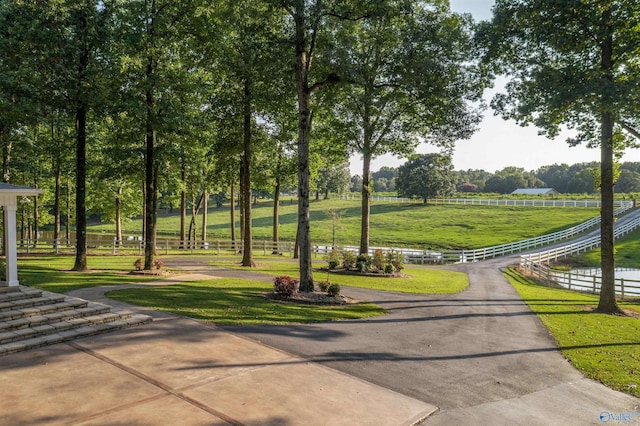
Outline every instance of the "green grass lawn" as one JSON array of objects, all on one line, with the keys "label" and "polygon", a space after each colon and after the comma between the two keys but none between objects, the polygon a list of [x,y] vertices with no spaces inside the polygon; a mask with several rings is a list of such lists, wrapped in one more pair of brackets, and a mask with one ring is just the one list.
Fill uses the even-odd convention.
[{"label": "green grass lawn", "polygon": [[87,257],[88,266],[92,271],[84,273],[70,271],[76,259],[72,256],[21,256],[18,261],[19,279],[20,283],[29,286],[58,293],[65,293],[76,289],[106,285],[128,284],[162,279],[158,277],[145,277],[127,274],[133,269],[133,264],[137,256],[91,256]]},{"label": "green grass lawn", "polygon": [[263,295],[273,290],[273,284],[237,279],[218,279],[205,281],[191,282],[171,286],[116,290],[108,293],[110,298],[222,325],[241,324],[283,324],[320,322],[370,317],[386,314],[384,310],[376,305],[368,303],[334,306],[325,306],[279,302],[268,299]]},{"label": "green grass lawn", "polygon": [[[419,267],[406,267],[403,272],[408,278],[369,277],[353,275],[345,275],[333,273],[329,274],[329,281],[340,285],[379,290],[423,294],[448,294],[461,292],[467,288],[469,284],[467,274],[442,269]],[[263,259],[258,262],[258,267],[249,269],[253,272],[258,272],[276,276],[283,275],[299,278],[299,267],[297,262],[270,261]],[[215,260],[210,265],[227,267],[237,269],[247,269],[239,266],[239,260]],[[314,281],[327,281],[327,271],[314,271]],[[317,259],[313,266],[326,266],[326,262]]]},{"label": "green grass lawn", "polygon": [[[599,381],[611,388],[640,397],[640,319],[636,318],[608,315],[590,312],[598,303],[597,296],[544,287],[524,277],[511,268],[505,274],[525,302],[538,316],[554,337],[563,354],[571,364],[583,372],[586,376]],[[633,310],[640,313],[640,303],[619,303],[623,309]]]},{"label": "green grass lawn", "polygon": [[[630,268],[640,268],[640,230],[636,230],[620,239],[615,241],[615,256],[616,266]],[[601,252],[599,248],[579,256],[572,257],[573,261],[578,264],[590,267],[599,267]]]},{"label": "green grass lawn", "polygon": [[[384,246],[453,249],[467,249],[485,247],[530,238],[568,228],[598,215],[598,210],[590,208],[516,207],[494,206],[446,205],[426,205],[419,203],[394,203],[373,201],[371,208],[370,242],[372,246]],[[336,245],[354,245],[359,241],[361,210],[360,201],[332,200],[320,200],[311,203],[311,236],[314,244],[325,244],[331,241],[333,222],[326,212],[330,209],[341,211],[343,216],[336,222]],[[272,222],[273,206],[272,201],[264,201],[257,204],[252,211],[254,240],[270,240],[272,236]],[[207,233],[209,240],[230,239],[229,206],[209,209]],[[297,224],[297,204],[284,201],[280,208],[279,219],[280,223],[279,232],[281,241],[294,241]],[[160,240],[167,235],[177,237],[179,228],[179,215],[159,215],[157,221],[158,233]],[[134,220],[124,224],[125,235],[139,235],[141,227],[141,220]],[[115,225],[104,224],[88,227],[88,232],[113,234]]]}]

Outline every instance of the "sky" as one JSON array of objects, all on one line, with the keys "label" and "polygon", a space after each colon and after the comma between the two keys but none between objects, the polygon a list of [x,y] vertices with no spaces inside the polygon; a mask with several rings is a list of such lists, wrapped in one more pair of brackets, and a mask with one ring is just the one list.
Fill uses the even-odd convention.
[{"label": "sky", "polygon": [[[565,132],[552,140],[538,134],[538,129],[534,127],[521,127],[513,121],[505,121],[489,108],[483,112],[484,118],[476,132],[470,139],[457,141],[452,160],[455,170],[482,169],[492,173],[509,166],[521,167],[528,171],[537,169],[541,166],[559,163],[573,164],[582,162],[599,161],[600,154],[598,149],[590,149],[583,146],[569,147],[564,140],[572,134]],[[471,13],[475,20],[489,20],[492,15],[491,9],[495,0],[450,0],[451,10],[458,13]],[[383,166],[396,167],[404,163],[407,159],[400,159],[390,155],[384,155],[373,160],[371,170],[376,171]],[[352,174],[362,174],[362,155],[356,154],[350,158],[350,169]],[[621,161],[640,161],[640,149],[628,149]],[[486,91],[484,96],[487,104],[495,93],[501,92],[504,81],[497,81],[492,89]],[[438,148],[422,143],[417,149],[418,153],[438,152]]]}]

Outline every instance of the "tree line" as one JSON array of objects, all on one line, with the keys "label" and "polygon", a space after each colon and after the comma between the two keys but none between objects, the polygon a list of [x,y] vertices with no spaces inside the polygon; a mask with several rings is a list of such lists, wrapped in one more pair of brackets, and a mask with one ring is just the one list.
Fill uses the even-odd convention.
[{"label": "tree line", "polygon": [[[453,170],[449,159],[442,163],[438,174],[430,173],[420,166],[427,162],[434,167],[439,154],[420,154],[398,167],[383,166],[377,171],[372,173],[372,179],[374,192],[396,192],[401,196],[422,198],[425,194],[427,198],[449,196],[455,193],[485,193],[508,194],[519,188],[552,188],[563,194],[584,194],[595,195],[600,193],[595,180],[599,166],[597,162],[578,163],[573,165],[563,164],[546,165],[530,171],[517,167],[506,167],[493,173],[480,169]],[[618,172],[614,186],[614,192],[623,194],[640,193],[640,162],[624,162],[619,165]],[[356,175],[351,178],[349,190],[358,192],[361,184],[361,177]]]}]

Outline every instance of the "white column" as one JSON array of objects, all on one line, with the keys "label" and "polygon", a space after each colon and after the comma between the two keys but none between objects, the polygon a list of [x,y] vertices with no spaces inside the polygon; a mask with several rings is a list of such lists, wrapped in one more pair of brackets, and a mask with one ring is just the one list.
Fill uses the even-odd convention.
[{"label": "white column", "polygon": [[3,205],[4,215],[4,243],[6,258],[6,281],[5,286],[19,286],[17,267],[17,241],[16,218],[17,205]]}]

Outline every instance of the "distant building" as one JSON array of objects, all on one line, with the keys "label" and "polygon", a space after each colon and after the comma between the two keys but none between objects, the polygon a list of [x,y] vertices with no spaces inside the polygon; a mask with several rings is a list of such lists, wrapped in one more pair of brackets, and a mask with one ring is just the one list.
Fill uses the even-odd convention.
[{"label": "distant building", "polygon": [[510,194],[515,195],[529,195],[534,196],[534,195],[538,196],[543,195],[558,195],[559,192],[552,188],[518,188]]}]

